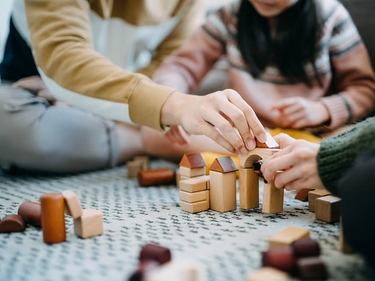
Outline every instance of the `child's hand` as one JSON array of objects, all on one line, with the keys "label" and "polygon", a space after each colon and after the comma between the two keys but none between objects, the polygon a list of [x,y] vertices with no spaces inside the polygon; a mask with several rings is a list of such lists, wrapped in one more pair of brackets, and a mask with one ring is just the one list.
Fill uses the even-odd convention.
[{"label": "child's hand", "polygon": [[174,125],[176,126],[171,126],[170,128],[165,134],[169,141],[175,144],[184,145],[182,146],[190,145],[190,141],[189,136],[190,134],[185,131],[179,124],[178,126]]},{"label": "child's hand", "polygon": [[322,124],[330,120],[330,116],[328,110],[324,104],[320,101],[312,101],[304,98],[298,97],[294,97],[290,98],[286,98],[282,100],[275,103],[271,108],[271,110],[276,110],[277,112],[275,122],[276,126],[283,128],[288,128],[299,129],[309,127],[314,127]]},{"label": "child's hand", "polygon": [[30,76],[32,77],[28,77],[21,79],[14,83],[12,85],[13,88],[19,88],[27,90],[33,92],[39,97],[45,98],[48,102],[52,104],[56,102],[56,100],[51,94],[48,90],[43,81],[39,76]]}]

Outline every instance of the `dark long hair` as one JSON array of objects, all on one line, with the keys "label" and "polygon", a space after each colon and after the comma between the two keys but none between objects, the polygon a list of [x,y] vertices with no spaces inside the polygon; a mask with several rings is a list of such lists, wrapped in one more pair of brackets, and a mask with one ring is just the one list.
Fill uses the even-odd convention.
[{"label": "dark long hair", "polygon": [[311,77],[309,77],[304,65],[309,62],[312,64],[315,78],[317,79],[320,86],[322,85],[321,78],[315,65],[317,42],[319,37],[318,18],[314,0],[300,0],[295,4],[277,16],[277,25],[274,37],[271,39],[270,28],[267,19],[259,14],[248,0],[242,0],[238,16],[238,44],[243,57],[248,66],[253,77],[259,77],[261,73],[267,65],[271,64],[276,66],[284,77],[291,83],[303,82],[310,87],[312,86]]}]

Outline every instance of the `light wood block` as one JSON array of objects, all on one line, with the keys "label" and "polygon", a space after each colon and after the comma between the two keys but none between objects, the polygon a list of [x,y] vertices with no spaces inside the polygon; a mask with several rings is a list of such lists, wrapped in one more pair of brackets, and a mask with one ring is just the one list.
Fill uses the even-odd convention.
[{"label": "light wood block", "polygon": [[76,235],[82,238],[87,238],[95,236],[102,235],[103,233],[103,217],[102,213],[98,210],[93,209],[89,209],[87,210],[83,210],[82,216],[78,219],[74,219],[74,231]]},{"label": "light wood block", "polygon": [[343,228],[342,219],[340,216],[339,234],[339,247],[341,252],[345,254],[351,254],[355,252],[353,248],[348,244],[345,238]]},{"label": "light wood block", "polygon": [[148,170],[149,168],[149,163],[150,161],[148,156],[135,156],[133,160],[140,163],[141,165],[141,170]]},{"label": "light wood block", "polygon": [[70,190],[66,190],[62,192],[61,192],[65,200],[65,213],[70,216],[74,218],[73,219],[79,218],[82,214],[82,210],[79,199],[77,195],[77,194]]},{"label": "light wood block", "polygon": [[276,269],[272,267],[263,267],[257,271],[250,274],[246,277],[246,281],[289,281],[290,279],[289,275],[286,273],[280,270]]},{"label": "light wood block", "polygon": [[254,172],[253,168],[244,168],[240,167],[239,172],[239,181],[240,189],[239,187],[240,201],[240,209],[246,209],[259,208],[259,178],[258,174]]},{"label": "light wood block", "polygon": [[308,192],[308,195],[309,209],[311,212],[315,212],[315,200],[318,198],[325,196],[331,195],[331,193],[325,189],[318,189]]},{"label": "light wood block", "polygon": [[184,201],[180,201],[180,204],[181,210],[192,213],[195,213],[208,210],[209,208],[209,201],[207,200],[206,200],[198,202],[190,203]]},{"label": "light wood block", "polygon": [[138,161],[129,161],[127,162],[128,178],[135,178],[139,175],[138,174],[142,169],[142,163]]},{"label": "light wood block", "polygon": [[248,154],[239,156],[240,162],[240,167],[247,168],[252,168],[253,163],[254,163],[262,159],[265,160],[272,156],[274,154],[281,150],[280,149],[262,148],[256,148],[248,152]]},{"label": "light wood block", "polygon": [[310,238],[310,232],[308,229],[292,227],[290,227],[272,236],[269,240],[269,249],[281,247],[286,247],[290,246],[292,242],[299,239],[306,238]]},{"label": "light wood block", "polygon": [[321,197],[316,199],[315,204],[315,211],[316,219],[328,222],[337,222],[340,220],[341,208],[341,199],[337,197],[329,195],[327,196]]},{"label": "light wood block", "polygon": [[206,176],[201,176],[195,177],[195,179],[199,179],[205,181],[207,185],[206,187],[208,191],[210,188],[210,179],[209,175],[204,175]]},{"label": "light wood block", "polygon": [[194,177],[203,176],[205,175],[206,169],[205,167],[195,168],[191,168],[180,166],[179,168],[181,177],[182,176],[185,176],[190,178]]},{"label": "light wood block", "polygon": [[188,192],[194,192],[203,191],[207,189],[207,186],[206,181],[202,180],[203,179],[190,178],[189,179],[183,180],[180,181],[180,190]]},{"label": "light wood block", "polygon": [[225,173],[221,173],[210,170],[210,209],[221,212],[231,211],[236,209],[236,172]]},{"label": "light wood block", "polygon": [[263,213],[267,213],[271,214],[275,213],[279,213],[283,212],[284,194],[284,190],[283,188],[279,189],[275,187],[276,186],[272,183],[264,183],[263,199],[262,210]]},{"label": "light wood block", "polygon": [[180,190],[180,200],[190,203],[199,202],[199,201],[208,200],[207,195],[209,195],[210,194],[206,191],[208,190],[203,191],[195,192],[192,193],[183,191]]},{"label": "light wood block", "polygon": [[177,168],[175,173],[176,177],[176,187],[179,188],[179,183],[181,179],[181,177],[180,173],[179,168]]}]

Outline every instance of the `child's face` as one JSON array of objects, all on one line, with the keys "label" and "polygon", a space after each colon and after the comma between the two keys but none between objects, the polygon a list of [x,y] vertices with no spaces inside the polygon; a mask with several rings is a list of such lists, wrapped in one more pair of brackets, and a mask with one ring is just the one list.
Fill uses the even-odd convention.
[{"label": "child's face", "polygon": [[269,18],[270,17],[274,17],[278,15],[286,9],[295,4],[298,0],[249,0],[249,2],[253,5],[256,10],[261,16]]}]

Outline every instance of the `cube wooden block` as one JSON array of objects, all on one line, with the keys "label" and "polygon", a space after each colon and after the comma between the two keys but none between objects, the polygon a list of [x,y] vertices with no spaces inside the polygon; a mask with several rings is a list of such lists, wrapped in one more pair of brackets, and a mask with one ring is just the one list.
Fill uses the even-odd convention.
[{"label": "cube wooden block", "polygon": [[198,202],[190,203],[184,201],[180,201],[180,204],[181,210],[192,213],[195,213],[208,210],[210,206],[208,200]]},{"label": "cube wooden block", "polygon": [[208,191],[210,188],[210,179],[209,175],[204,175],[206,176],[199,176],[194,178],[197,179],[205,181],[207,186],[206,187]]},{"label": "cube wooden block", "polygon": [[180,186],[180,190],[188,192],[194,192],[203,191],[207,189],[207,185],[206,181],[202,180],[203,179],[189,178],[191,179],[181,180],[179,186]]},{"label": "cube wooden block", "polygon": [[198,202],[200,201],[209,200],[209,191],[207,190],[196,192],[192,192],[192,193],[180,190],[180,200],[190,203]]},{"label": "cube wooden block", "polygon": [[331,193],[325,189],[318,189],[308,192],[308,195],[309,209],[311,212],[315,212],[315,201],[316,199],[321,197],[330,195]]},{"label": "cube wooden block", "polygon": [[240,188],[239,187],[240,198],[240,208],[245,210],[259,207],[259,178],[258,174],[254,172],[254,169],[250,168],[244,168],[240,167],[239,172],[239,182]]},{"label": "cube wooden block", "polygon": [[78,219],[74,219],[74,231],[76,235],[82,238],[87,238],[95,236],[102,235],[103,233],[103,217],[102,213],[98,210],[90,209],[86,210],[83,210],[82,216]]},{"label": "cube wooden block", "polygon": [[286,273],[280,270],[270,267],[263,267],[257,271],[250,274],[246,277],[246,281],[289,281],[290,279],[289,275]]},{"label": "cube wooden block", "polygon": [[279,189],[275,187],[276,186],[272,183],[264,183],[263,199],[262,210],[263,213],[267,213],[271,214],[275,213],[279,213],[283,212],[284,194],[284,190],[283,188]]},{"label": "cube wooden block", "polygon": [[185,176],[190,178],[194,177],[203,176],[205,175],[206,169],[205,167],[195,168],[191,168],[180,166],[179,168],[180,174],[181,176]]},{"label": "cube wooden block", "polygon": [[77,195],[77,194],[72,191],[68,190],[64,190],[66,191],[61,192],[63,196],[65,199],[65,213],[70,216],[74,218],[73,219],[79,218],[82,214],[82,210],[79,199]]},{"label": "cube wooden block", "polygon": [[269,249],[280,247],[287,247],[291,245],[295,240],[306,238],[310,238],[310,232],[308,229],[293,227],[289,227],[284,230],[272,236],[269,240]]},{"label": "cube wooden block", "polygon": [[142,163],[138,161],[128,161],[127,163],[128,177],[131,178],[135,178],[139,175],[138,174],[142,169]]},{"label": "cube wooden block", "polygon": [[222,173],[210,170],[210,209],[221,212],[231,211],[236,209],[236,173],[234,172],[226,173]]},{"label": "cube wooden block", "polygon": [[141,167],[141,170],[148,170],[149,168],[149,161],[150,161],[148,156],[137,156],[132,159],[136,162],[139,162]]},{"label": "cube wooden block", "polygon": [[337,197],[329,195],[327,196],[321,197],[316,199],[315,204],[316,219],[328,222],[337,222],[340,220],[341,208],[341,199]]}]

